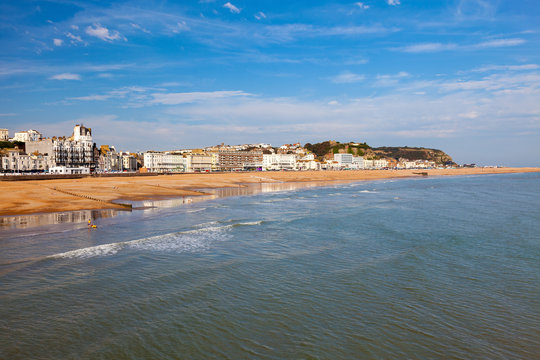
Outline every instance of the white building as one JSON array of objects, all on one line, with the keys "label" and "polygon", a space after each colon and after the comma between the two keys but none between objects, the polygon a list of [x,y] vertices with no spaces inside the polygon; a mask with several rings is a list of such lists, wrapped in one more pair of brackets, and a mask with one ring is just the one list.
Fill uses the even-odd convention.
[{"label": "white building", "polygon": [[52,174],[87,174],[91,173],[89,168],[81,167],[74,167],[56,166],[58,167],[53,167],[49,169],[49,173]]},{"label": "white building", "polygon": [[317,160],[308,160],[300,159],[302,160],[297,160],[296,166],[298,171],[299,170],[304,171],[314,170],[316,171],[321,170],[321,163]]},{"label": "white building", "polygon": [[340,166],[344,166],[351,165],[353,162],[353,156],[352,154],[340,153],[336,153],[338,154],[334,154],[334,160],[337,161]]},{"label": "white building", "polygon": [[161,152],[149,151],[144,153],[144,167],[146,167],[149,172],[165,173],[176,172],[184,172],[184,158],[182,154],[178,154],[166,152]]},{"label": "white building", "polygon": [[363,162],[364,166],[363,169],[374,169],[374,160],[366,159],[365,158]]},{"label": "white building", "polygon": [[295,170],[297,163],[295,154],[283,154],[277,153],[279,154],[263,154],[263,160],[262,162],[263,170]]},{"label": "white building", "polygon": [[364,162],[364,158],[360,156],[356,157],[353,157],[353,161],[352,159],[353,165],[358,169],[364,169],[365,167]]},{"label": "white building", "polygon": [[376,159],[378,160],[374,160],[374,168],[378,169],[385,168],[388,166],[388,163],[386,159]]},{"label": "white building", "polygon": [[7,129],[0,129],[0,141],[8,141],[9,139],[9,130]]},{"label": "white building", "polygon": [[185,172],[208,172],[212,171],[214,158],[212,155],[199,153],[200,154],[193,154],[185,155],[184,162],[184,166]]},{"label": "white building", "polygon": [[25,142],[32,141],[37,141],[41,140],[42,136],[42,134],[35,130],[31,129],[27,131],[17,132],[14,135],[13,141]]},{"label": "white building", "polygon": [[25,154],[22,150],[16,149],[9,149],[1,151],[0,155],[0,164],[2,171],[24,172],[33,171],[45,171],[54,166],[54,162],[49,157],[39,153]]}]

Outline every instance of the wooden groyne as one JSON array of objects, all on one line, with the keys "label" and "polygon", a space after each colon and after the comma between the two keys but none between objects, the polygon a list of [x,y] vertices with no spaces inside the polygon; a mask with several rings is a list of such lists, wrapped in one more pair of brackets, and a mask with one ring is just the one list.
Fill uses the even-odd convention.
[{"label": "wooden groyne", "polygon": [[95,198],[88,195],[79,194],[64,190],[53,187],[54,188],[47,187],[48,189],[60,192],[69,195],[81,198],[83,198],[108,204],[113,205],[120,206],[130,211],[133,209],[132,204],[119,203],[111,201]]}]

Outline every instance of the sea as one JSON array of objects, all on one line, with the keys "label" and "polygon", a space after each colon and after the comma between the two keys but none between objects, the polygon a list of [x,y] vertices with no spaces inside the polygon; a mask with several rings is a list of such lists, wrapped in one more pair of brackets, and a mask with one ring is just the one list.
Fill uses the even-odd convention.
[{"label": "sea", "polygon": [[[259,184],[213,191],[213,196],[136,203],[133,212],[94,211],[4,218],[0,222],[0,359],[540,359],[540,173],[429,177],[324,184],[294,183]],[[87,218],[98,227],[88,229]]]}]

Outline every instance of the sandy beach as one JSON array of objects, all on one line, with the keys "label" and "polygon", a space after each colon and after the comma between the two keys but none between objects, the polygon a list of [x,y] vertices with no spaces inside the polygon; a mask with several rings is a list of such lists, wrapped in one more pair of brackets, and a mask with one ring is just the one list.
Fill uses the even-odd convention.
[{"label": "sandy beach", "polygon": [[111,201],[159,199],[203,195],[201,189],[235,187],[253,183],[290,182],[317,182],[322,184],[334,181],[347,181],[374,180],[388,178],[417,177],[419,172],[427,172],[429,176],[456,176],[460,175],[540,172],[540,168],[465,168],[461,169],[399,170],[323,171],[290,172],[217,173],[164,175],[148,177],[117,177],[26,181],[0,181],[0,188],[3,200],[0,204],[0,216],[79,210],[122,208]]}]

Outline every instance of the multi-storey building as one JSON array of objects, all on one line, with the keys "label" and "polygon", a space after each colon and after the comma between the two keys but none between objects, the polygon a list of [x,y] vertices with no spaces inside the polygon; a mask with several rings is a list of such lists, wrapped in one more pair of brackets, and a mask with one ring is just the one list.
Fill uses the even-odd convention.
[{"label": "multi-storey building", "polygon": [[31,129],[27,131],[17,132],[14,135],[13,141],[25,142],[32,141],[37,141],[41,140],[42,136],[42,134],[35,130]]},{"label": "multi-storey building", "polygon": [[194,154],[194,153],[192,154],[185,155],[185,172],[207,172],[212,171],[212,165],[213,159],[212,155],[207,154],[203,153]]},{"label": "multi-storey building", "polygon": [[122,165],[123,165],[122,161],[121,156],[116,150],[114,146],[105,145],[101,145],[100,150],[100,154],[98,162],[97,170],[100,172],[115,172],[122,171]]},{"label": "multi-storey building", "polygon": [[0,141],[8,141],[9,139],[9,130],[7,129],[0,129]]},{"label": "multi-storey building", "polygon": [[334,160],[337,161],[340,166],[344,166],[351,165],[353,162],[353,156],[352,154],[342,153],[336,153],[338,154],[334,154]]},{"label": "multi-storey building", "polygon": [[225,150],[223,151],[219,151],[219,166],[222,171],[247,170],[245,169],[257,169],[262,168],[263,155],[262,151],[258,150],[248,151],[235,151]]},{"label": "multi-storey building", "polygon": [[33,171],[46,171],[53,167],[55,163],[49,158],[51,157],[38,153],[25,154],[21,149],[7,149],[0,152],[0,164],[2,171],[24,172]]},{"label": "multi-storey building", "polygon": [[353,165],[357,168],[355,169],[364,169],[365,167],[364,162],[364,158],[360,156],[355,156],[352,161]]},{"label": "multi-storey building", "polygon": [[296,154],[283,154],[279,153],[277,154],[263,154],[263,162],[262,162],[264,170],[295,170],[297,165]]},{"label": "multi-storey building", "polygon": [[184,158],[182,154],[171,153],[169,152],[163,152],[149,151],[144,153],[144,167],[146,167],[149,172],[167,173],[174,172],[180,172],[184,171]]},{"label": "multi-storey building", "polygon": [[56,166],[62,166],[74,168],[79,167],[88,168],[92,170],[96,168],[96,163],[94,153],[94,149],[95,145],[92,141],[91,129],[87,128],[82,125],[76,125],[70,138],[62,137],[55,137],[36,141],[32,140],[27,141],[25,145],[27,153],[37,152],[51,157]]},{"label": "multi-storey building", "polygon": [[133,172],[137,170],[137,159],[134,155],[127,153],[121,153],[122,170],[125,171]]}]

